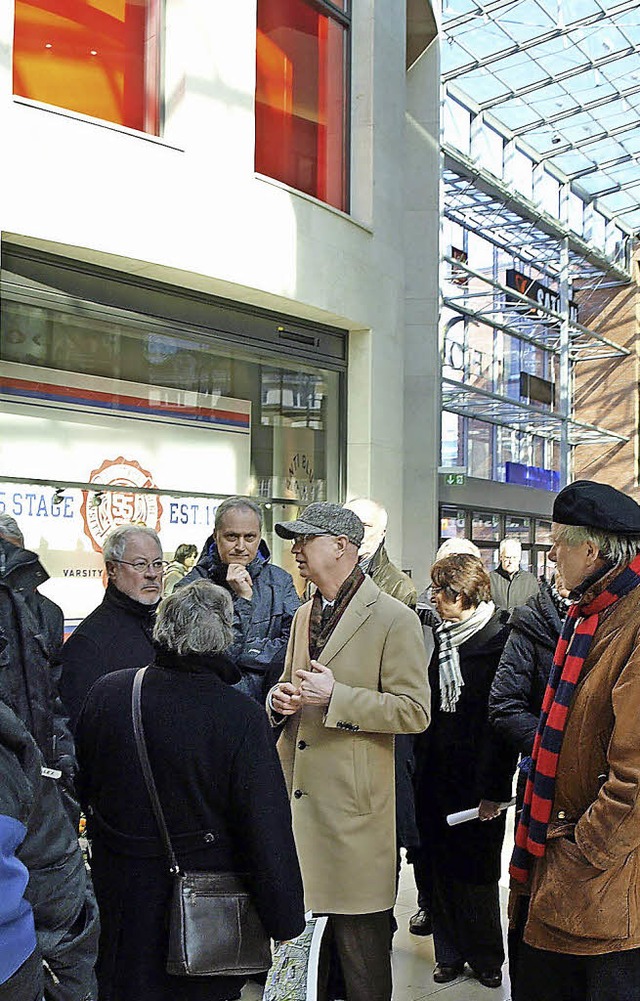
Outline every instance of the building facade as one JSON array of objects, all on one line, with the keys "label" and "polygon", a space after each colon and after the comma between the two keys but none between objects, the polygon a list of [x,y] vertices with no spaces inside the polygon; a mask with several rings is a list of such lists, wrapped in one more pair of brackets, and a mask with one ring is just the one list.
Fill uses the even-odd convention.
[{"label": "building facade", "polygon": [[545,574],[554,493],[571,480],[585,477],[607,482],[638,496],[638,266],[634,254],[640,215],[640,167],[637,156],[640,107],[637,84],[638,41],[628,21],[630,6],[597,2],[566,8],[561,16],[536,1],[527,14],[487,3],[449,4],[443,12],[442,35],[444,194],[441,346],[443,363],[442,416],[441,537],[468,534],[480,547],[489,567],[496,563],[498,542],[505,535],[522,541],[526,565]]},{"label": "building facade", "polygon": [[428,1],[262,0],[231,6],[191,0],[51,4],[14,1],[0,11],[0,126],[5,150],[0,212],[2,286],[0,342],[0,505],[21,523],[29,547],[40,550],[53,580],[46,586],[72,620],[84,615],[101,597],[100,549],[106,530],[121,521],[140,520],[159,528],[167,556],[182,542],[203,543],[220,497],[241,491],[263,502],[269,540],[272,521],[293,517],[304,502],[373,495],[390,509],[390,553],[421,580],[436,542],[439,388],[438,342],[439,54],[436,13]]}]

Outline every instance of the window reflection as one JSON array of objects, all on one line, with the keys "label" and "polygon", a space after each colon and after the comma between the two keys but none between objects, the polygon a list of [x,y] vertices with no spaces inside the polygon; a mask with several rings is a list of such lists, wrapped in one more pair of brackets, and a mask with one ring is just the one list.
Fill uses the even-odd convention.
[{"label": "window reflection", "polygon": [[251,472],[256,493],[264,497],[282,497],[307,502],[337,496],[341,456],[339,373],[304,364],[293,358],[267,361],[227,344],[174,329],[165,329],[157,319],[132,315],[130,319],[99,312],[86,303],[74,303],[69,309],[33,306],[3,298],[1,305],[2,340],[0,344],[0,360],[26,366],[30,366],[115,380],[117,384],[105,382],[105,393],[127,393],[126,384],[169,388],[191,394],[246,400],[251,403]]},{"label": "window reflection", "polygon": [[159,131],[159,65],[161,0],[16,0],[13,59],[13,90],[14,94],[157,135]]},{"label": "window reflection", "polygon": [[348,32],[341,22],[309,0],[258,0],[255,122],[256,130],[255,168],[259,172],[282,181],[341,209],[346,209],[346,156],[347,96],[346,60]]}]

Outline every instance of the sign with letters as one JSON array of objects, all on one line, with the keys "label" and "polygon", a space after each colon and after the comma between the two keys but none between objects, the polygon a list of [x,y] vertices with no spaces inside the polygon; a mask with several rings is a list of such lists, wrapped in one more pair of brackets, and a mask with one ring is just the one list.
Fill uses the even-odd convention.
[{"label": "sign with letters", "polygon": [[[175,497],[171,490],[223,495],[247,492],[250,486],[250,401],[225,398],[2,362],[0,366],[0,471],[6,481],[0,483],[0,510],[14,516],[25,537],[25,547],[38,553],[51,578],[40,590],[62,606],[67,622],[73,626],[102,600],[104,584],[102,546],[109,529],[133,521],[158,530],[166,557],[170,557],[180,543],[194,543],[199,550],[212,529],[218,500],[214,497]],[[34,480],[87,484],[86,488],[37,485]]]},{"label": "sign with letters", "polygon": [[[551,290],[538,281],[530,278],[515,269],[507,269],[505,283],[508,287],[533,300],[546,309],[556,313],[560,313],[560,294]],[[570,318],[574,323],[579,321],[578,304],[572,299],[569,303],[569,312]],[[548,315],[541,310],[532,307],[528,314],[543,319]],[[519,303],[519,299],[513,301]]]}]

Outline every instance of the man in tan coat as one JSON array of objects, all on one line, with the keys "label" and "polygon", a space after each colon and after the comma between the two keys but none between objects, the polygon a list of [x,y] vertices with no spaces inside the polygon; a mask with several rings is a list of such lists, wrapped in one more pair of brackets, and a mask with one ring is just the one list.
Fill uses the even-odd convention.
[{"label": "man in tan coat", "polygon": [[608,485],[579,480],[563,489],[554,502],[551,556],[573,600],[556,651],[540,718],[511,867],[512,878],[526,889],[530,878],[531,899],[513,997],[519,1001],[635,1001],[640,998],[640,652],[640,508],[633,500]]},{"label": "man in tan coat", "polygon": [[[342,967],[348,1001],[391,1001],[388,910],[395,900],[394,733],[420,733],[428,724],[427,662],[419,619],[407,606],[385,594],[358,568],[358,551],[364,529],[356,514],[333,503],[311,504],[297,521],[275,525],[277,534],[293,541],[292,549],[302,577],[318,585],[314,598],[299,609],[294,619],[282,677],[267,699],[273,722],[286,721],[278,746],[291,797],[294,832],[304,880],[306,906],[316,913],[326,914]],[[321,969],[320,1001],[327,995]]]}]

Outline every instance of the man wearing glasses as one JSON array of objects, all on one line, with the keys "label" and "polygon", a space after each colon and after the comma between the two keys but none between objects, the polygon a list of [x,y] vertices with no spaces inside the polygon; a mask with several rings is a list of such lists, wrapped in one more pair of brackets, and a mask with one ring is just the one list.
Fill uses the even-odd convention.
[{"label": "man wearing glasses", "polygon": [[156,608],[161,597],[163,573],[166,567],[159,538],[155,531],[144,526],[126,524],[113,529],[104,541],[103,556],[108,577],[108,584],[103,601],[77,628],[63,646],[62,661],[61,695],[73,729],[89,689],[103,675],[117,670],[145,666],[153,659],[152,633]]},{"label": "man wearing glasses", "polygon": [[[423,732],[428,723],[429,701],[426,654],[419,619],[410,608],[385,593],[358,566],[358,551],[365,527],[353,511],[331,503],[313,503],[295,521],[275,524],[277,535],[290,541],[301,576],[318,587],[313,598],[295,612],[283,675],[267,696],[272,724],[283,726],[278,746],[291,797],[293,827],[303,878],[307,909],[329,916],[325,946],[332,940],[341,964],[348,1001],[390,1001],[392,993],[388,910],[394,906],[396,887],[394,764],[394,734]],[[319,1001],[329,997],[329,949],[321,951],[318,993]]]}]

